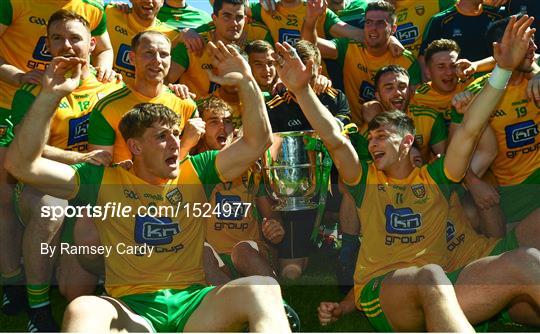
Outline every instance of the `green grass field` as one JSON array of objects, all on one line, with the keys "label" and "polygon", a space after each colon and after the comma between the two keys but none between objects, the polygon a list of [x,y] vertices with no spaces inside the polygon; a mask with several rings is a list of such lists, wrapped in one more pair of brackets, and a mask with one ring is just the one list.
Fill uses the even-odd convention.
[{"label": "green grass field", "polygon": [[[316,310],[320,301],[339,301],[343,296],[337,288],[337,282],[334,275],[337,259],[335,251],[316,251],[310,259],[310,264],[307,271],[300,280],[293,282],[283,282],[283,297],[298,313],[302,322],[302,332],[369,332],[373,331],[366,317],[359,311],[345,316],[335,323],[324,327],[319,324],[317,317]],[[7,317],[0,313],[0,331],[9,332],[18,332],[25,331],[27,319],[26,315],[20,315],[16,317]],[[55,319],[60,323],[62,318],[66,302],[59,294],[57,289],[52,289],[51,297]],[[489,332],[535,332],[535,329],[521,326],[506,326],[498,322],[492,321],[489,328]]]}]

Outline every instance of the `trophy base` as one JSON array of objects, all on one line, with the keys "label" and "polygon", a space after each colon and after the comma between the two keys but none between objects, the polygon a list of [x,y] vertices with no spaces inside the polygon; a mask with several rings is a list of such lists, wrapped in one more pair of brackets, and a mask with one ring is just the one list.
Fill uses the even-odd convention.
[{"label": "trophy base", "polygon": [[313,209],[317,208],[317,204],[313,203],[309,198],[297,197],[288,197],[282,200],[280,198],[280,203],[272,208],[276,211],[297,211]]}]

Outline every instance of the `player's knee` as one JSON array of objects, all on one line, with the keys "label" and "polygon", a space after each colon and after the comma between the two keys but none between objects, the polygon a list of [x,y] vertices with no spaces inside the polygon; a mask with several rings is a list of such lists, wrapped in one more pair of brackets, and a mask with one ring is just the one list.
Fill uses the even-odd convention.
[{"label": "player's knee", "polygon": [[500,268],[510,272],[514,283],[520,282],[525,283],[529,283],[533,282],[537,284],[540,278],[540,251],[535,248],[518,248],[504,255],[504,261]]},{"label": "player's knee", "polygon": [[289,263],[287,264],[282,266],[280,272],[280,276],[285,279],[292,280],[294,280],[299,279],[303,272],[302,264],[298,263]]},{"label": "player's knee", "polygon": [[82,319],[92,315],[93,314],[102,307],[102,303],[99,297],[93,296],[80,296],[69,303],[64,312],[64,318],[63,323],[64,327],[68,323]]},{"label": "player's knee", "polygon": [[254,256],[258,253],[256,249],[250,241],[245,241],[247,242],[241,242],[235,245],[232,250],[231,255],[233,262],[240,261],[247,258]]},{"label": "player's knee", "polygon": [[425,287],[446,284],[451,284],[446,275],[444,271],[439,265],[433,264],[429,264],[420,268],[416,276],[416,281],[419,287]]},{"label": "player's knee", "polygon": [[268,298],[269,295],[277,295],[281,296],[281,291],[280,286],[276,279],[268,276],[249,276],[242,279],[244,281],[242,285],[246,291],[251,296],[256,299],[263,298]]}]

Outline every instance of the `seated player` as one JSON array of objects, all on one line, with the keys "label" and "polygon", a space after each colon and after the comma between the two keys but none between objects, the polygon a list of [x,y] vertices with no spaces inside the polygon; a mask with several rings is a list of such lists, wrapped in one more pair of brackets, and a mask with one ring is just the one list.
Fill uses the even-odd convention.
[{"label": "seated player", "polygon": [[[487,84],[472,103],[461,126],[451,140],[445,157],[420,168],[415,168],[410,159],[410,149],[414,140],[414,127],[412,121],[400,111],[382,113],[371,120],[369,128],[369,150],[375,162],[369,164],[360,160],[349,142],[344,138],[330,113],[318,100],[309,86],[312,69],[303,65],[293,48],[287,45],[278,45],[276,59],[280,77],[294,93],[303,111],[330,151],[343,180],[355,198],[360,218],[363,224],[363,243],[357,264],[354,294],[355,305],[364,311],[376,330],[415,331],[473,331],[471,324],[477,324],[489,319],[507,307],[510,314],[521,309],[521,323],[538,323],[538,315],[535,311],[540,301],[534,287],[540,277],[537,267],[540,263],[540,255],[537,238],[538,224],[525,224],[530,229],[516,229],[514,235],[504,240],[500,255],[481,258],[447,278],[443,269],[448,264],[446,222],[452,184],[461,180],[465,174],[476,143],[503,93],[513,70],[519,66],[527,50],[534,29],[529,29],[533,19],[525,16],[518,20],[514,16],[510,21],[501,42],[494,44],[494,54],[498,65]],[[506,251],[517,246],[512,240],[519,240],[520,249]],[[534,219],[539,219],[539,211]]]},{"label": "seated player", "polygon": [[[78,86],[83,59],[56,57],[46,71],[43,88],[29,112],[27,118],[8,152],[6,168],[18,178],[51,195],[105,208],[111,202],[120,202],[138,212],[134,219],[131,215],[115,216],[95,225],[99,230],[102,246],[115,248],[105,259],[107,297],[90,296],[80,297],[69,304],[65,312],[63,331],[109,331],[114,330],[141,331],[215,331],[220,330],[239,331],[247,324],[252,331],[290,332],[282,306],[279,286],[274,279],[260,276],[244,278],[220,287],[205,287],[202,260],[205,225],[187,209],[207,201],[207,195],[217,183],[237,179],[261,155],[271,141],[269,123],[264,111],[264,101],[246,63],[234,49],[218,43],[217,47],[209,42],[209,47],[215,59],[213,65],[222,69],[223,77],[212,77],[217,82],[236,86],[249,112],[243,114],[245,125],[244,136],[222,151],[209,151],[179,163],[179,116],[163,105],[151,104],[139,104],[123,116],[119,126],[134,157],[132,172],[121,168],[79,164],[71,166],[41,157],[46,136],[40,129],[47,128],[58,102]],[[151,206],[157,209],[172,205],[183,209],[154,216],[149,215]],[[139,251],[122,255],[122,247],[139,247]],[[139,196],[124,197],[125,189]]]},{"label": "seated player", "polygon": [[29,0],[5,0],[0,3],[0,252],[2,256],[0,263],[0,277],[3,283],[2,311],[6,314],[10,315],[25,311],[25,302],[24,275],[21,265],[21,248],[17,246],[21,243],[23,230],[17,222],[13,207],[13,185],[16,181],[2,168],[7,148],[14,134],[8,130],[12,125],[9,117],[13,97],[17,89],[26,83],[39,84],[44,70],[52,57],[46,50],[46,19],[59,9],[71,10],[82,16],[89,22],[92,36],[96,39],[96,46],[93,51],[92,62],[97,70],[97,77],[99,81],[115,80],[115,74],[112,70],[113,53],[106,27],[106,20],[102,5],[99,1],[65,0],[37,1]]},{"label": "seated player", "polygon": [[[111,159],[110,154],[102,151],[87,152],[87,136],[88,118],[93,107],[100,99],[123,86],[120,82],[102,83],[97,80],[95,70],[89,66],[90,55],[95,46],[95,40],[91,35],[89,24],[82,16],[67,10],[61,10],[54,13],[48,20],[46,46],[52,56],[78,57],[89,61],[82,69],[80,85],[70,94],[61,100],[54,116],[43,156],[49,159],[70,164],[85,162],[108,165]],[[25,227],[23,242],[23,255],[27,280],[27,290],[29,309],[29,321],[27,327],[28,331],[56,331],[60,330],[53,320],[49,298],[49,283],[56,259],[60,259],[57,278],[60,286],[60,291],[69,301],[81,295],[93,293],[96,279],[80,266],[76,257],[65,254],[59,257],[53,257],[41,251],[41,243],[59,246],[58,235],[62,234],[62,241],[73,243],[71,225],[62,231],[64,217],[53,219],[43,217],[40,207],[52,205],[66,207],[67,201],[45,195],[21,183],[16,186],[15,205],[20,221]],[[41,90],[41,86],[34,84],[25,84],[14,94],[11,119],[15,127],[23,118]]]},{"label": "seated player", "polygon": [[[278,219],[278,215],[272,212],[271,204],[261,183],[261,168],[259,163],[254,163],[243,176],[233,181],[216,185],[210,197],[210,204],[220,208],[221,212],[208,218],[206,238],[210,248],[217,252],[217,258],[213,258],[212,250],[210,260],[213,265],[209,270],[205,265],[206,278],[209,283],[215,285],[223,284],[234,278],[253,275],[276,276],[269,260],[270,249],[266,242],[275,245],[283,240],[284,230]],[[233,140],[233,133],[232,108],[219,98],[211,97],[199,104],[199,110],[202,120],[206,123],[205,132],[201,139],[197,148],[197,154],[211,150],[220,150],[230,145]],[[225,273],[225,280],[214,281],[212,278],[220,275],[219,269]],[[224,266],[219,266],[220,262],[224,262]],[[261,218],[263,223],[258,223]]]}]

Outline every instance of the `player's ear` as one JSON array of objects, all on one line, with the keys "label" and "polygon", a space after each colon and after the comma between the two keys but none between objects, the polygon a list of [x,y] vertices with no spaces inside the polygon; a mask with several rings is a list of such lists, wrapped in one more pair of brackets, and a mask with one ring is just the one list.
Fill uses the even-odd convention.
[{"label": "player's ear", "polygon": [[403,137],[402,141],[402,145],[409,150],[412,146],[415,138],[412,134],[407,134]]},{"label": "player's ear", "polygon": [[397,30],[397,26],[396,24],[392,24],[391,29],[391,35],[395,35],[395,34]]},{"label": "player's ear", "polygon": [[89,50],[91,54],[94,50],[96,46],[96,39],[93,37],[91,37],[90,40],[90,48]]},{"label": "player's ear", "polygon": [[131,64],[135,64],[134,57],[135,59],[135,52],[134,54],[133,50],[132,50],[128,52],[128,57]]},{"label": "player's ear", "polygon": [[126,142],[130,151],[133,155],[140,155],[142,152],[141,146],[138,140],[134,138],[129,138]]},{"label": "player's ear", "polygon": [[211,17],[214,24],[215,24],[217,20],[217,16],[213,13],[212,12]]}]

